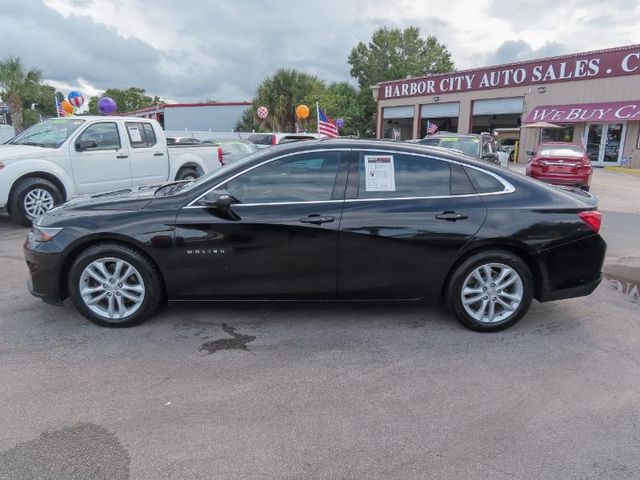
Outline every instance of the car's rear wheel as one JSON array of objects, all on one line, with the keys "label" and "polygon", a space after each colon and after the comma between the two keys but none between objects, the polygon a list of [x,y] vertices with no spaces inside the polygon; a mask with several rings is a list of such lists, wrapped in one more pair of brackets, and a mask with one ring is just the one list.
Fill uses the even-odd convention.
[{"label": "car's rear wheel", "polygon": [[195,168],[185,167],[186,168],[181,168],[178,172],[176,176],[176,181],[180,181],[184,180],[186,181],[190,181],[194,180],[199,177],[197,170]]},{"label": "car's rear wheel", "polygon": [[162,285],[159,272],[153,263],[134,249],[120,244],[100,244],[89,248],[74,261],[68,279],[68,289],[72,300],[77,309],[90,321],[99,325],[109,327],[128,327],[141,323],[153,314],[161,302],[162,294]]},{"label": "car's rear wheel", "polygon": [[493,250],[478,253],[463,261],[452,274],[447,289],[447,303],[450,310],[454,312],[462,324],[476,331],[499,331],[510,327],[516,323],[526,314],[532,301],[534,286],[532,274],[526,263],[518,256],[506,251]]},{"label": "car's rear wheel", "polygon": [[62,194],[55,184],[48,180],[43,178],[34,177],[21,180],[13,188],[9,202],[9,210],[11,219],[16,222],[25,226],[30,226],[35,219],[49,210],[63,202],[63,198]]}]

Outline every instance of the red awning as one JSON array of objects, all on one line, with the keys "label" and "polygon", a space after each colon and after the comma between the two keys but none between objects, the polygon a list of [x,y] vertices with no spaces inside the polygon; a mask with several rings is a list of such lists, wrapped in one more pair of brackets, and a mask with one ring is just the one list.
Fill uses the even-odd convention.
[{"label": "red awning", "polygon": [[540,106],[529,112],[522,123],[532,123],[540,121],[555,123],[605,122],[640,121],[640,100],[631,101],[579,104]]}]

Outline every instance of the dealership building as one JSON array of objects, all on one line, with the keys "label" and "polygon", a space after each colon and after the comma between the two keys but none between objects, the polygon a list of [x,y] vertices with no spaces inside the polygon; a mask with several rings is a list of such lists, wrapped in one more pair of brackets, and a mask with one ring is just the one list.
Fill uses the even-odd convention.
[{"label": "dealership building", "polygon": [[[413,77],[380,83],[372,88],[377,104],[377,138],[415,139],[427,136],[427,129],[435,124],[440,131],[467,133],[489,132],[498,136],[510,136],[519,139],[518,158],[526,158],[526,152],[534,150],[541,140],[583,142],[594,165],[627,165],[640,168],[640,44],[616,48],[419,77]],[[547,122],[563,128],[521,128],[537,122]]]}]

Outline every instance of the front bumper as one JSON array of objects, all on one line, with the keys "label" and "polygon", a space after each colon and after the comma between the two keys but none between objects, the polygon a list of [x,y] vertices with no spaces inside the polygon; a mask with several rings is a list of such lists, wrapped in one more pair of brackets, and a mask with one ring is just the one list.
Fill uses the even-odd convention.
[{"label": "front bumper", "polygon": [[47,303],[55,305],[62,305],[64,288],[60,285],[61,281],[60,275],[62,264],[62,255],[57,252],[49,252],[38,250],[44,248],[51,248],[50,245],[42,244],[38,244],[27,239],[24,246],[23,251],[25,258],[31,277],[27,284],[30,293]]}]

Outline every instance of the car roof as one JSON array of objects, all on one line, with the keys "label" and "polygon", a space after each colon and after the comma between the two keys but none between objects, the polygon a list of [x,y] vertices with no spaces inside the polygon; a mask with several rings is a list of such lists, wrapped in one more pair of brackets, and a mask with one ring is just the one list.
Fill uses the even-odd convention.
[{"label": "car roof", "polygon": [[577,146],[582,147],[582,144],[577,142],[571,142],[551,141],[545,141],[540,144],[542,145],[563,146]]}]

